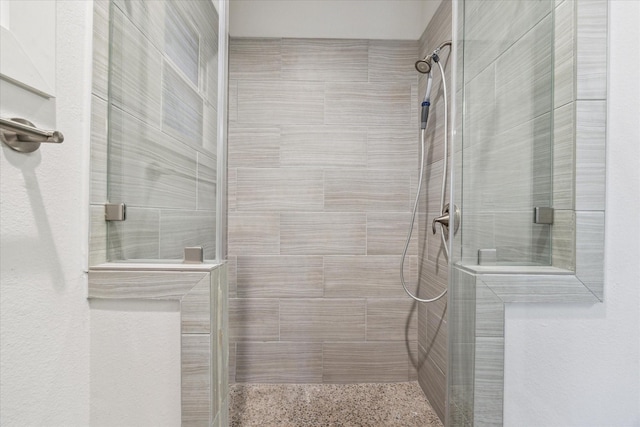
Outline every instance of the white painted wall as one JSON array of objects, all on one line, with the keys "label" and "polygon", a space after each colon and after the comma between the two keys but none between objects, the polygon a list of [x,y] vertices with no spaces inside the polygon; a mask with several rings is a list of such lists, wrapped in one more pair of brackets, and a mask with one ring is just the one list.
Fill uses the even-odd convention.
[{"label": "white painted wall", "polygon": [[426,26],[438,7],[442,0],[289,0],[231,0],[230,5],[230,36],[235,37],[279,37],[324,38],[389,39],[415,40],[419,39]]},{"label": "white painted wall", "polygon": [[506,313],[505,384],[505,426],[534,427],[640,426],[640,123],[640,78],[638,72],[640,68],[640,1],[614,0],[610,4],[609,76],[605,277],[605,303],[593,305],[507,305]]},{"label": "white painted wall", "polygon": [[40,150],[29,155],[14,153],[2,144],[0,160],[0,420],[3,426],[45,425],[50,426],[86,426],[89,422],[89,308],[86,298],[87,280],[84,271],[87,243],[86,214],[87,210],[88,162],[91,44],[91,2],[58,0],[56,17],[57,33],[56,47],[57,127],[66,135],[63,145],[43,145]]}]

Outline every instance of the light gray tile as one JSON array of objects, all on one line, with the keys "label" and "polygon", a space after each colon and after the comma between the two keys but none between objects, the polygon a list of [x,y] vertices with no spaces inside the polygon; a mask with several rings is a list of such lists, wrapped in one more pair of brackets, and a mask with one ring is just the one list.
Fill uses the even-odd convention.
[{"label": "light gray tile", "polygon": [[231,298],[237,298],[237,256],[233,255],[229,255],[227,258],[227,269],[228,287],[228,291]]},{"label": "light gray tile", "polygon": [[604,210],[605,202],[605,156],[606,134],[606,101],[577,101],[576,108],[575,187],[575,210],[580,211],[597,211]]},{"label": "light gray tile", "polygon": [[209,273],[164,272],[118,271],[89,271],[89,281],[88,298],[130,299],[148,299],[179,300]]},{"label": "light gray tile", "polygon": [[367,54],[368,40],[315,39],[282,39],[282,79],[286,81],[304,80],[309,81],[367,81]]},{"label": "light gray tile", "polygon": [[163,131],[167,132],[182,142],[188,144],[197,149],[203,147],[203,100],[197,92],[197,88],[187,83],[184,78],[174,71],[173,67],[169,65],[165,62],[163,70],[162,127]]},{"label": "light gray tile", "polygon": [[323,297],[323,260],[321,256],[237,256],[237,293],[240,298],[252,298]]},{"label": "light gray tile", "polygon": [[276,213],[264,214],[255,213],[251,214],[245,213],[230,213],[228,227],[228,249],[229,255],[245,255],[254,254],[258,255],[271,254],[278,254],[280,251],[280,215]]},{"label": "light gray tile", "polygon": [[575,125],[574,111],[575,105],[573,102],[555,110],[554,115],[553,161],[553,207],[556,209],[573,209],[574,203],[575,137],[574,131]]},{"label": "light gray tile", "polygon": [[238,80],[232,79],[230,75],[228,86],[228,112],[229,128],[233,128],[233,126],[238,120]]},{"label": "light gray tile", "polygon": [[416,41],[399,41],[377,40],[370,40],[368,49],[369,59],[368,73],[369,81],[382,81],[386,82],[393,81],[407,81],[413,83],[417,81],[417,74],[414,66],[415,62],[418,58],[418,45]]},{"label": "light gray tile", "polygon": [[236,212],[237,208],[236,196],[237,186],[237,169],[228,167],[227,170],[227,193],[226,191],[227,199],[227,209],[228,213],[232,213]]},{"label": "light gray tile", "polygon": [[417,335],[417,303],[406,297],[401,299],[386,299],[367,298],[366,325],[366,341],[388,341],[411,342],[416,341]]},{"label": "light gray tile", "polygon": [[92,79],[92,93],[105,100],[107,99],[108,85],[109,51],[109,6],[110,2],[106,0],[98,0],[93,2],[93,56]]},{"label": "light gray tile", "polygon": [[239,80],[268,80],[279,79],[281,76],[282,61],[281,56],[281,39],[269,39],[243,38],[231,37],[229,41],[229,78]]},{"label": "light gray tile", "polygon": [[218,129],[218,112],[216,106],[208,102],[204,102],[203,107],[203,119],[202,142],[201,146],[204,152],[213,157],[217,157]]},{"label": "light gray tile", "polygon": [[410,125],[411,115],[411,83],[363,83],[356,82],[352,83],[327,83],[325,94],[325,124],[341,124],[373,126]]},{"label": "light gray tile", "polygon": [[[324,256],[324,267],[325,297],[335,298],[340,297],[379,297],[402,298],[406,295],[400,283],[399,278],[400,256]],[[415,285],[417,277],[417,262],[415,257],[407,257],[404,270],[405,280],[410,290],[415,293]]]},{"label": "light gray tile", "polygon": [[428,357],[427,362],[435,364],[436,368],[443,372],[447,372],[448,361],[447,360],[448,352],[447,348],[448,344],[448,327],[445,313],[445,317],[441,317],[435,310],[431,310],[427,309],[427,334],[425,350]]},{"label": "light gray tile", "polygon": [[363,167],[367,165],[366,159],[367,153],[367,131],[363,128],[359,128],[324,126],[283,126],[282,133],[280,159],[281,167],[324,167],[328,168],[339,167]]},{"label": "light gray tile", "polygon": [[107,262],[107,223],[104,218],[104,205],[90,205],[90,225],[89,248],[89,266],[100,264]]},{"label": "light gray tile", "polygon": [[213,158],[202,153],[197,153],[197,209],[199,210],[216,211],[216,206],[217,198],[216,194],[217,190],[217,160],[214,156]]},{"label": "light gray tile", "polygon": [[419,163],[419,134],[415,127],[410,127],[369,128],[367,132],[367,167],[374,169],[403,169],[417,175]]},{"label": "light gray tile", "polygon": [[193,24],[187,17],[184,9],[179,2],[173,3],[168,1],[165,6],[166,7],[164,25],[165,25],[163,50],[165,54],[190,82],[197,87],[200,79],[199,71],[200,53],[200,36]]},{"label": "light gray tile", "polygon": [[[424,358],[425,362],[421,364],[421,366],[418,372],[418,380],[433,408],[441,419],[444,419],[445,410],[446,392],[446,387],[447,381],[445,373],[442,372],[430,358],[423,353],[422,357]],[[420,351],[424,352],[425,348]]]},{"label": "light gray tile", "polygon": [[578,211],[575,213],[576,227],[576,260],[576,275],[600,301],[604,295],[604,259],[605,219],[604,212],[586,212]]},{"label": "light gray tile", "polygon": [[408,377],[408,362],[407,349],[396,342],[356,342],[352,343],[323,343],[323,383],[330,383],[390,382],[406,381]]},{"label": "light gray tile", "polygon": [[115,0],[114,4],[131,22],[158,50],[162,50],[164,46],[165,19],[166,15],[165,6],[165,2],[151,2],[136,0],[137,1]]},{"label": "light gray tile", "polygon": [[552,227],[552,266],[560,268],[575,271],[576,265],[575,255],[576,245],[576,235],[575,212],[572,210],[556,210],[554,212],[554,223]]},{"label": "light gray tile", "polygon": [[125,202],[128,206],[189,209],[194,209],[196,204],[196,155],[194,151],[153,127],[116,108],[112,108],[110,116],[109,167],[109,198],[112,203]]},{"label": "light gray tile", "polygon": [[363,341],[365,337],[365,299],[282,299],[280,303],[280,337],[282,341],[302,341],[307,342],[330,341]]},{"label": "light gray tile", "polygon": [[229,168],[248,167],[248,168],[277,167],[280,165],[280,156],[281,134],[279,127],[266,127],[268,128],[259,127],[255,128],[246,126],[240,127],[234,127],[229,128],[228,135],[228,162]]},{"label": "light gray tile", "polygon": [[[448,268],[440,264],[436,264],[426,259],[422,258],[419,262],[418,272],[419,276],[419,291],[418,295],[420,298],[429,299],[439,296],[448,286]],[[440,313],[444,313],[446,309],[447,298],[442,298],[430,304],[430,309],[436,310]]]},{"label": "light gray tile", "polygon": [[91,132],[90,155],[91,175],[90,200],[92,204],[99,204],[107,202],[107,166],[108,160],[107,153],[108,149],[107,138],[107,132],[108,128],[107,119],[107,103],[93,94],[91,108]]},{"label": "light gray tile", "polygon": [[112,221],[107,224],[108,253],[108,259],[111,261],[140,259],[159,259],[159,236],[160,232],[159,223],[160,212],[155,209],[143,209],[131,207],[127,207],[127,217],[126,221]]},{"label": "light gray tile", "polygon": [[184,334],[207,334],[212,330],[211,319],[211,295],[210,297],[211,278],[209,274],[202,279],[189,291],[185,294],[181,301],[181,332]]},{"label": "light gray tile", "polygon": [[475,321],[476,327],[476,337],[504,337],[504,302],[488,287],[485,284],[481,283],[476,286],[476,317]]},{"label": "light gray tile", "polygon": [[233,299],[229,300],[229,334],[231,342],[242,341],[275,341],[279,340],[279,308],[277,299],[253,299]]},{"label": "light gray tile", "polygon": [[575,30],[574,26],[575,18],[574,12],[576,3],[572,0],[561,4],[555,9],[554,54],[554,105],[556,108],[575,100],[574,86],[575,72]]},{"label": "light gray tile", "polygon": [[[393,213],[388,213],[368,212],[366,216],[367,218],[367,255],[397,255],[401,254],[404,247],[409,229],[411,214],[407,212]],[[417,227],[414,223],[413,235],[407,253],[410,255],[417,255],[419,238],[417,234]]]},{"label": "light gray tile", "polygon": [[275,125],[284,124],[322,124],[324,120],[324,102],[325,92],[323,83],[311,82],[269,81],[252,81],[238,80],[238,93],[237,97],[238,107],[238,123]]},{"label": "light gray tile", "polygon": [[203,425],[209,422],[211,406],[211,378],[209,361],[210,355],[210,336],[206,334],[182,334],[181,358],[182,420],[182,425]]},{"label": "light gray tile", "polygon": [[398,212],[410,210],[410,179],[408,171],[398,170],[376,170],[338,169],[336,170],[326,170],[324,176],[324,208],[329,211],[367,211],[372,210]]},{"label": "light gray tile", "polygon": [[475,352],[474,421],[474,425],[490,426],[491,425],[502,425],[504,382],[504,338],[488,337],[478,337],[476,341]]},{"label": "light gray tile", "polygon": [[211,211],[164,210],[160,212],[160,259],[183,259],[184,252],[183,251],[185,247],[194,247],[199,246],[203,247],[204,253],[204,258],[210,260],[215,258],[215,212]]},{"label": "light gray tile", "polygon": [[324,255],[357,254],[364,255],[366,251],[366,215],[362,213],[306,213],[284,212],[281,215],[280,227],[281,231],[280,238],[280,250],[282,254],[293,255]]},{"label": "light gray tile", "polygon": [[113,8],[113,29],[110,42],[111,46],[110,57],[111,70],[110,79],[110,101],[115,105],[136,116],[158,126],[161,116],[161,85],[162,62],[160,52],[156,50],[146,37],[126,18],[118,8]]},{"label": "light gray tile", "polygon": [[572,275],[483,275],[482,280],[494,293],[506,303],[521,302],[581,302],[590,303],[598,301],[593,293],[586,288],[582,282]]},{"label": "light gray tile", "polygon": [[308,210],[317,211],[323,209],[323,174],[321,170],[313,170],[298,168],[277,169],[265,168],[237,168],[236,204],[237,210],[248,211],[286,211],[290,210],[301,211]]},{"label": "light gray tile", "polygon": [[237,344],[237,358],[236,381],[240,383],[244,382],[259,383],[322,383],[322,344],[309,342],[298,343],[282,342],[248,342]]},{"label": "light gray tile", "polygon": [[608,1],[603,0],[576,1],[576,24],[577,28],[576,45],[576,88],[578,100],[595,99],[601,100],[606,99],[607,79],[607,61],[603,59],[607,57],[607,33],[608,11]]}]

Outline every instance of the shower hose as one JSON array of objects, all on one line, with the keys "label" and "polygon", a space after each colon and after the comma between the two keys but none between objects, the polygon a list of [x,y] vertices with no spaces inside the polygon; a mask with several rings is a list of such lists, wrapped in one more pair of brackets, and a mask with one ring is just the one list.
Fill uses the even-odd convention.
[{"label": "shower hose", "polygon": [[[447,289],[433,298],[421,298],[411,293],[407,286],[404,276],[404,268],[405,260],[411,238],[420,197],[423,179],[425,147],[425,137],[426,127],[421,129],[421,139],[420,168],[418,186],[407,237],[401,259],[400,274],[402,286],[407,294],[416,301],[424,303],[434,302],[440,299],[447,293]],[[444,99],[444,154],[442,180],[440,199],[440,212],[444,212],[445,202],[445,193],[447,172],[448,154],[448,120],[447,89],[444,70],[439,60],[435,61],[439,68],[441,77]],[[444,230],[444,227],[440,226],[440,233],[441,239],[447,260],[449,260],[449,250]]]}]

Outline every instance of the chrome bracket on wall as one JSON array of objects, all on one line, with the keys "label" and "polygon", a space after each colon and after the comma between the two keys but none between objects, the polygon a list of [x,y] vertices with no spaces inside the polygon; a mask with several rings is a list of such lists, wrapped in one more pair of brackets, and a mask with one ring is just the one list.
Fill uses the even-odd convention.
[{"label": "chrome bracket on wall", "polygon": [[114,203],[108,203],[104,205],[105,207],[105,221],[122,221],[126,220],[126,205],[123,203],[116,204]]},{"label": "chrome bracket on wall", "polygon": [[534,207],[534,223],[539,224],[553,224],[554,218],[554,209],[549,207]]},{"label": "chrome bracket on wall", "polygon": [[24,153],[29,153],[38,150],[41,143],[61,143],[65,140],[62,133],[58,131],[54,131],[42,130],[35,127],[33,123],[25,119],[19,118],[14,118],[8,119],[0,118],[0,139],[13,150]]}]

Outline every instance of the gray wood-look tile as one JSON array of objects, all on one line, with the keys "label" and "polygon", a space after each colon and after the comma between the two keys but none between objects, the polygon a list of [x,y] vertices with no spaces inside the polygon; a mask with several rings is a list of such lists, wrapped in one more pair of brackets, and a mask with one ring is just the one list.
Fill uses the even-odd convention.
[{"label": "gray wood-look tile", "polygon": [[368,59],[367,50],[368,40],[312,39],[282,39],[282,79],[286,81],[304,80],[309,81],[352,81],[367,82],[367,65]]},{"label": "gray wood-look tile", "polygon": [[183,259],[184,252],[183,251],[185,247],[191,247],[200,246],[204,248],[204,259],[215,259],[215,211],[209,211],[164,210],[160,211],[160,259]]},{"label": "gray wood-look tile", "polygon": [[[393,212],[388,213],[384,212],[369,212],[366,214],[367,222],[367,234],[366,238],[367,246],[367,255],[397,255],[401,254],[405,244],[410,222],[410,213],[406,212],[401,212],[397,213]],[[412,239],[408,251],[408,255],[417,255],[419,238],[417,234],[417,225],[414,224]]]},{"label": "gray wood-look tile", "polygon": [[395,341],[412,342],[416,340],[417,332],[417,303],[413,302],[409,297],[399,299],[389,299],[367,298],[366,323],[366,341]]},{"label": "gray wood-look tile", "polygon": [[[324,278],[325,288],[324,293],[325,297],[334,298],[357,297],[363,296],[372,297],[380,297],[401,298],[406,295],[399,281],[400,256],[388,256],[324,256]],[[417,276],[417,261],[415,256],[406,257],[404,270],[405,280],[410,290],[414,293]]]},{"label": "gray wood-look tile", "polygon": [[263,214],[255,213],[230,213],[228,219],[228,247],[229,255],[268,254],[278,254],[280,251],[280,215],[276,213]]},{"label": "gray wood-look tile", "polygon": [[107,262],[107,223],[104,218],[104,205],[90,205],[90,225],[89,248],[89,266],[100,264]]},{"label": "gray wood-look tile", "polygon": [[427,310],[427,335],[425,345],[424,347],[430,362],[434,363],[439,370],[443,372],[447,372],[448,360],[448,325],[446,319],[446,312],[444,317],[442,317],[434,310]]},{"label": "gray wood-look tile", "polygon": [[323,343],[323,373],[322,377],[324,383],[348,383],[371,382],[391,382],[406,381],[408,377],[408,356],[406,347],[398,342],[353,342],[349,343]]},{"label": "gray wood-look tile", "polygon": [[474,425],[489,426],[502,425],[503,390],[504,384],[504,338],[500,337],[479,337],[476,339],[475,354],[475,378],[474,407]]},{"label": "gray wood-look tile", "polygon": [[330,211],[367,211],[374,210],[378,211],[401,212],[410,210],[410,179],[409,172],[402,170],[388,170],[384,169],[378,170],[338,169],[334,170],[326,170],[324,174],[324,209]]},{"label": "gray wood-look tile", "polygon": [[128,1],[126,0],[115,0],[114,4],[123,15],[146,37],[153,46],[159,50],[163,50],[164,46],[165,26],[165,19],[166,15],[165,2]]},{"label": "gray wood-look tile", "polygon": [[575,188],[575,211],[604,211],[605,203],[605,156],[606,134],[606,101],[577,101],[576,107]]},{"label": "gray wood-look tile", "polygon": [[229,79],[228,90],[228,113],[229,129],[234,127],[238,120],[238,80],[234,79],[230,75]]},{"label": "gray wood-look tile", "polygon": [[506,275],[483,275],[481,279],[492,291],[506,303],[521,302],[597,302],[597,299],[591,291],[586,288],[582,282],[572,275]]},{"label": "gray wood-look tile", "polygon": [[374,169],[399,169],[409,171],[416,175],[419,167],[419,134],[415,127],[405,126],[403,127],[375,128],[369,128],[367,131],[367,147],[366,151],[367,167]]},{"label": "gray wood-look tile", "polygon": [[238,80],[238,93],[237,97],[238,109],[237,122],[247,124],[265,124],[269,125],[290,124],[322,124],[324,120],[324,105],[325,91],[323,83],[315,82],[265,81],[252,81]]},{"label": "gray wood-look tile", "polygon": [[229,41],[229,78],[236,80],[267,80],[280,79],[281,75],[282,62],[281,39],[247,38],[241,38],[231,37]]},{"label": "gray wood-look tile", "polygon": [[181,368],[182,408],[182,425],[205,425],[210,422],[211,398],[211,381],[209,360],[210,354],[210,336],[206,334],[182,334]]},{"label": "gray wood-look tile", "polygon": [[431,358],[427,356],[424,348],[421,348],[423,361],[418,372],[418,379],[420,384],[433,408],[441,419],[444,419],[445,410],[446,388],[447,381],[446,376],[436,365]]},{"label": "gray wood-look tile", "polygon": [[203,100],[194,87],[190,84],[165,61],[163,70],[162,115],[162,128],[166,133],[170,134],[180,141],[187,144],[192,147],[197,149],[203,147]]},{"label": "gray wood-look tile", "polygon": [[227,263],[228,291],[231,298],[237,298],[237,255],[229,255],[227,258]]},{"label": "gray wood-look tile", "polygon": [[322,383],[323,352],[321,343],[307,342],[296,343],[288,342],[246,342],[237,344],[236,382],[279,383]]},{"label": "gray wood-look tile", "polygon": [[105,203],[107,200],[107,165],[108,161],[107,152],[107,132],[108,128],[107,117],[107,103],[96,95],[92,95],[91,112],[91,132],[90,155],[91,172],[90,177],[91,182],[90,193],[90,203],[95,204]]},{"label": "gray wood-look tile", "polygon": [[280,147],[282,138],[280,128],[276,126],[270,127],[251,127],[245,126],[241,127],[231,126],[228,131],[228,168],[235,168],[243,167],[250,168],[260,168],[265,167],[270,168],[279,167],[280,163]]},{"label": "gray wood-look tile", "polygon": [[280,161],[281,167],[318,167],[329,168],[352,167],[365,167],[367,163],[367,130],[361,127],[307,126],[282,126]]},{"label": "gray wood-look tile", "polygon": [[[212,212],[216,210],[217,176],[217,159],[202,153],[197,153],[197,201],[196,205],[198,210],[206,210]],[[215,218],[215,212],[212,217]]]},{"label": "gray wood-look tile", "polygon": [[90,271],[88,297],[93,298],[132,299],[154,299],[179,300],[201,280],[209,273],[163,272],[149,272],[131,271],[127,272],[117,271]]},{"label": "gray wood-look tile", "polygon": [[572,102],[554,110],[553,157],[553,207],[556,209],[573,209],[574,204],[575,162],[575,121],[574,112],[575,104]]},{"label": "gray wood-look tile", "polygon": [[196,86],[199,84],[200,60],[200,36],[193,24],[187,17],[188,8],[183,6],[178,2],[175,3],[167,2],[165,8],[164,32],[165,34],[163,46],[163,50],[166,56],[186,78],[189,82]]},{"label": "gray wood-look tile", "polygon": [[280,215],[280,253],[284,255],[364,255],[366,251],[366,215],[362,213],[308,213],[284,212]]},{"label": "gray wood-look tile", "polygon": [[599,300],[603,300],[604,292],[604,250],[605,228],[605,217],[604,212],[588,212],[578,211],[575,213],[576,229],[576,239],[575,243],[576,257],[576,275],[584,284]]},{"label": "gray wood-look tile", "polygon": [[417,75],[414,64],[418,57],[418,43],[415,41],[408,41],[370,40],[368,50],[368,77],[370,82],[377,81],[393,81],[397,82],[401,81],[405,81],[413,83],[417,81]]},{"label": "gray wood-look tile", "polygon": [[575,255],[576,247],[576,235],[575,212],[572,210],[560,210],[556,209],[554,212],[554,223],[552,229],[552,266],[560,268],[575,271],[576,265]]},{"label": "gray wood-look tile", "polygon": [[236,195],[237,181],[237,169],[229,167],[227,169],[227,189],[226,193],[227,199],[227,209],[228,213],[233,213],[237,211]]},{"label": "gray wood-look tile", "polygon": [[112,108],[109,119],[111,124],[109,145],[110,155],[109,197],[111,203],[124,202],[129,206],[158,207],[186,209],[194,209],[196,204],[196,153],[178,141],[117,108]]},{"label": "gray wood-look tile", "polygon": [[237,168],[236,208],[240,211],[318,211],[323,209],[323,174],[322,170],[298,168]]},{"label": "gray wood-look tile", "polygon": [[94,1],[93,16],[93,56],[92,79],[92,93],[105,100],[107,99],[108,88],[109,46],[109,6],[110,2],[106,0],[99,0]]},{"label": "gray wood-look tile", "polygon": [[[212,278],[208,275],[202,279],[190,290],[185,294],[181,301],[181,330],[183,334],[202,334],[211,332],[212,328],[211,321],[211,296],[210,291]],[[217,329],[217,325],[213,325],[213,330]]]},{"label": "gray wood-look tile", "polygon": [[575,17],[574,12],[575,8],[575,4],[573,0],[558,5],[555,10],[554,67],[554,105],[556,108],[564,105],[575,99],[574,87],[575,71],[575,25],[574,27]]},{"label": "gray wood-look tile", "polygon": [[160,212],[155,209],[136,208],[127,206],[127,217],[126,221],[116,222],[109,222],[107,225],[107,256],[109,260],[152,259],[159,259]]},{"label": "gray wood-look tile", "polygon": [[411,83],[393,83],[385,82],[363,83],[358,82],[350,83],[336,83],[332,82],[326,84],[324,99],[325,111],[324,123],[336,125],[342,124],[372,126],[409,125],[411,117]]},{"label": "gray wood-look tile", "polygon": [[365,299],[281,299],[280,304],[280,340],[285,341],[303,341],[307,342],[330,341],[363,341],[365,337]]},{"label": "gray wood-look tile", "polygon": [[[448,282],[448,267],[433,262],[428,260],[423,257],[423,258],[419,260],[418,272],[419,276],[419,298],[433,298],[441,294],[447,288]],[[440,313],[444,313],[447,301],[447,298],[441,298],[440,300],[433,302],[429,308],[435,310]]]},{"label": "gray wood-look tile", "polygon": [[244,341],[275,341],[279,340],[279,307],[277,299],[261,299],[253,298],[251,299],[233,299],[229,300],[229,333],[231,342]]},{"label": "gray wood-look tile", "polygon": [[162,63],[161,54],[137,28],[118,8],[113,8],[113,32],[110,42],[111,47],[110,56],[111,69],[110,82],[110,100],[113,104],[138,117],[159,126],[161,115],[161,84]]},{"label": "gray wood-look tile", "polygon": [[218,129],[218,114],[216,106],[205,101],[203,104],[203,124],[201,148],[206,154],[212,157],[217,157]]},{"label": "gray wood-look tile", "polygon": [[476,317],[475,321],[477,337],[504,337],[504,302],[485,284],[481,282],[476,285]]},{"label": "gray wood-look tile", "polygon": [[241,298],[252,298],[323,297],[323,258],[319,256],[237,256],[237,295]]},{"label": "gray wood-look tile", "polygon": [[608,1],[603,0],[576,1],[576,24],[577,28],[576,43],[576,88],[578,100],[595,99],[601,100],[606,99],[607,85],[607,61],[603,58],[607,58],[607,43]]}]

